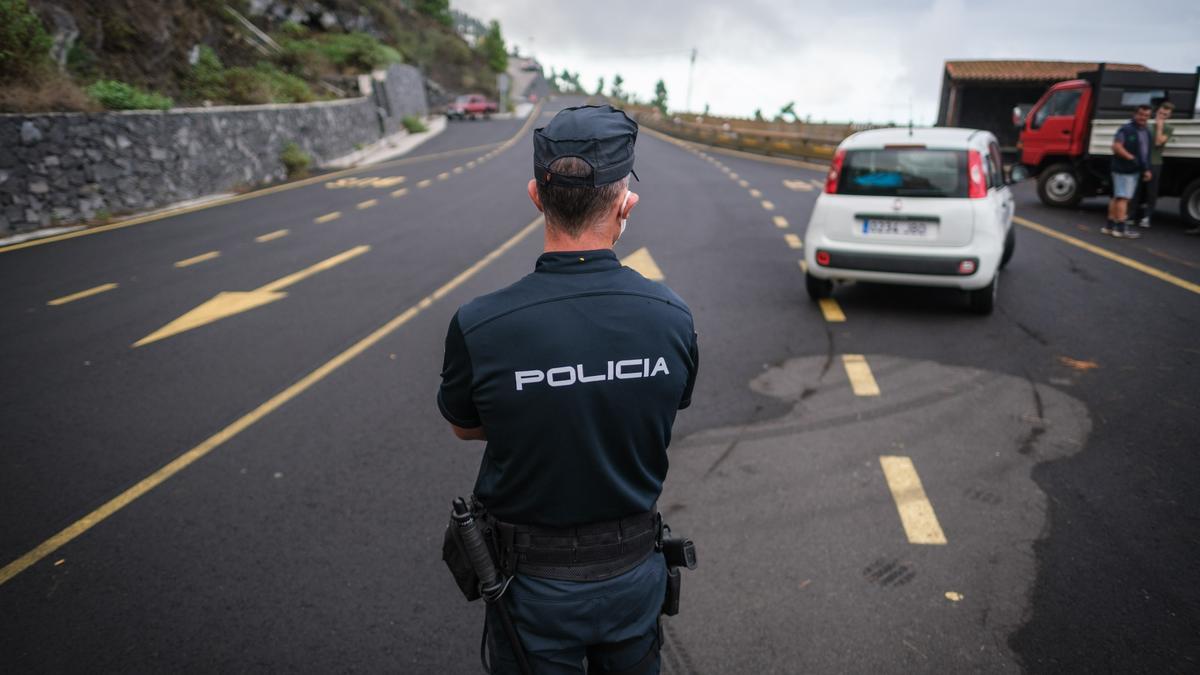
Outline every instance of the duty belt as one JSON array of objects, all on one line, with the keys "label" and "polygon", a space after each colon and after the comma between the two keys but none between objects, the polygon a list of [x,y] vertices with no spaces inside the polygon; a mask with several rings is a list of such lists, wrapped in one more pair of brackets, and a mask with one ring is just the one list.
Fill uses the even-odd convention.
[{"label": "duty belt", "polygon": [[661,521],[655,509],[651,511],[616,520],[565,528],[551,528],[505,523],[485,513],[484,518],[490,529],[497,564],[508,577],[517,573],[560,580],[577,581],[599,581],[617,576],[637,566],[654,551]]}]

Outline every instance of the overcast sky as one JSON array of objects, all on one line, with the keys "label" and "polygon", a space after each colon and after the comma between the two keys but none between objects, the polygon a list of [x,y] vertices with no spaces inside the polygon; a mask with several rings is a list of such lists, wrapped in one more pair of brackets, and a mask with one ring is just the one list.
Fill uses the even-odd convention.
[{"label": "overcast sky", "polygon": [[598,77],[621,73],[628,89],[648,99],[658,78],[665,79],[671,109],[686,108],[690,48],[698,49],[690,106],[696,111],[709,104],[713,113],[749,116],[759,107],[768,118],[793,99],[799,115],[811,114],[816,119],[907,122],[910,98],[916,123],[931,124],[936,114],[943,62],[948,59],[1045,59],[1142,63],[1157,70],[1194,72],[1200,61],[1200,0],[1080,1],[1074,0],[866,0],[816,3],[778,0],[739,0],[556,2],[552,0],[451,0],[452,6],[482,20],[498,19],[507,42],[535,55],[544,66],[581,72],[583,85],[593,91]]}]

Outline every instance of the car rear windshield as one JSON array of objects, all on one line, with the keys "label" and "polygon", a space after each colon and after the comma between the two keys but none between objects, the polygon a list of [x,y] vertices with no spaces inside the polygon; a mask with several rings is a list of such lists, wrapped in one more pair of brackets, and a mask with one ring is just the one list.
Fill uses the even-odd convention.
[{"label": "car rear windshield", "polygon": [[943,197],[966,197],[968,193],[967,170],[967,152],[958,150],[937,150],[921,148],[886,148],[874,150],[851,150],[846,153],[840,175],[838,189],[839,194],[882,196]]},{"label": "car rear windshield", "polygon": [[459,104],[463,104],[471,102],[473,97],[470,95],[461,95],[455,99],[455,102]]}]

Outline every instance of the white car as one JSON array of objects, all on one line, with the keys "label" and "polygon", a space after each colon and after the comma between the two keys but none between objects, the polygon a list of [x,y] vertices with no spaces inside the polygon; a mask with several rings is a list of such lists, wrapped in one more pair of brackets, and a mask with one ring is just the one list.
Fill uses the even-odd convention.
[{"label": "white car", "polygon": [[822,193],[817,199],[807,228],[805,246],[807,291],[814,300],[830,296],[835,280],[857,280],[893,284],[951,287],[967,291],[972,310],[990,314],[995,304],[1000,270],[1011,258],[1015,244],[1012,223],[1014,200],[1004,176],[997,139],[988,131],[956,128],[890,128],[859,132],[844,140],[837,149]]}]

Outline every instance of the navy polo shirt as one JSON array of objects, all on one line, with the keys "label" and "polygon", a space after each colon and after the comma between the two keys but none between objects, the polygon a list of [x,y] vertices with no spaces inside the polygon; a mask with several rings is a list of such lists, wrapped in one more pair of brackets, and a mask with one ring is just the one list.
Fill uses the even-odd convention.
[{"label": "navy polo shirt", "polygon": [[668,469],[667,449],[676,412],[689,405],[698,365],[698,350],[691,311],[671,289],[621,265],[612,250],[546,253],[539,257],[534,272],[508,287],[473,300],[459,309],[449,325],[438,405],[446,420],[464,429],[483,426],[488,440],[473,493],[496,517],[509,522],[550,527],[572,526],[620,518],[651,510],[659,495]]}]

